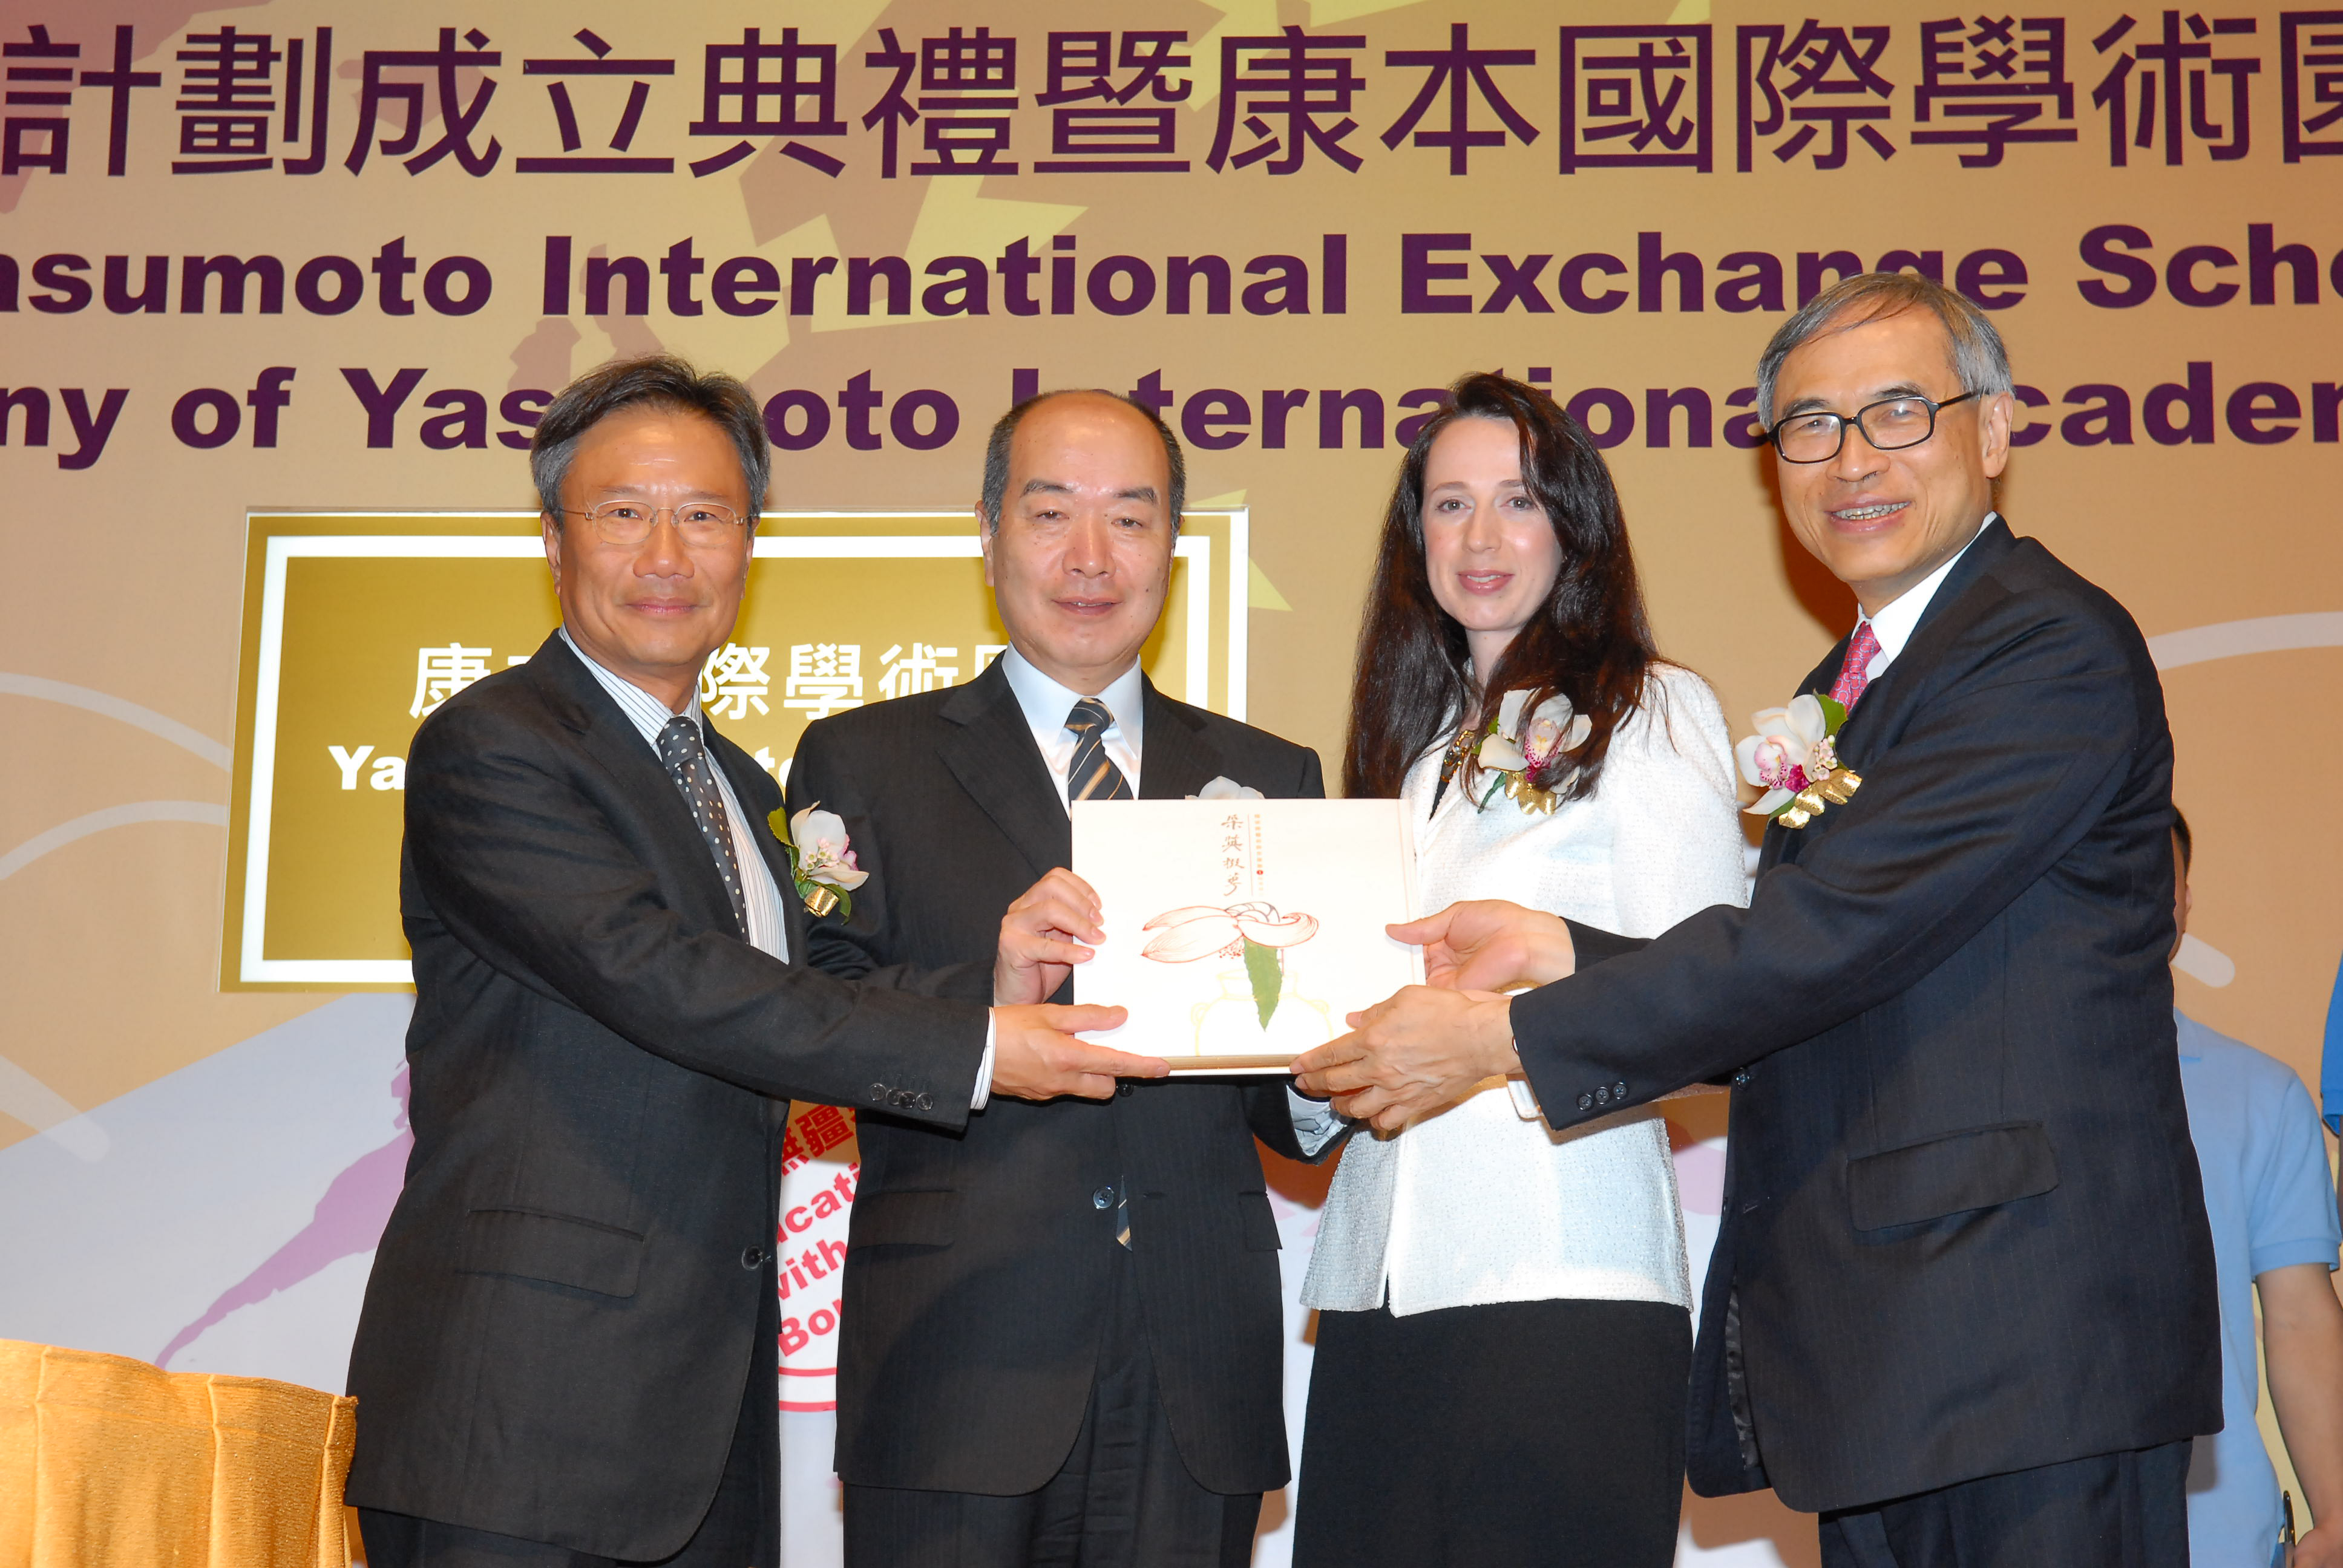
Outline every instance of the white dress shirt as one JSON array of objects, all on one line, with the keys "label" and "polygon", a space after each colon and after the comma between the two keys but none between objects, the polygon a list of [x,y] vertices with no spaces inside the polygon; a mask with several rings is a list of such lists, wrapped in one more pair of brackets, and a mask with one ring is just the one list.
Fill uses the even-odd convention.
[{"label": "white dress shirt", "polygon": [[[1523,1120],[1500,1081],[1389,1137],[1354,1134],[1336,1171],[1301,1299],[1309,1307],[1409,1314],[1463,1305],[1554,1299],[1639,1300],[1689,1307],[1690,1288],[1669,1139],[1659,1106],[1643,1106],[1556,1133],[1541,1120]],[[1534,817],[1501,795],[1482,810],[1453,785],[1432,805],[1446,747],[1435,746],[1408,771],[1402,796],[1417,822],[1418,898],[1427,911],[1468,898],[1504,898],[1627,936],[1653,937],[1704,907],[1747,900],[1732,751],[1715,696],[1696,674],[1664,664],[1654,668],[1643,706],[1615,729],[1595,793]]]},{"label": "white dress shirt", "polygon": [[1952,568],[1998,516],[1996,512],[1989,512],[1976,536],[1930,574],[1873,616],[1858,618],[1858,628],[1867,619],[1879,644],[1879,650],[1869,662],[1867,679],[1883,675],[1908,641],[1920,618]]}]

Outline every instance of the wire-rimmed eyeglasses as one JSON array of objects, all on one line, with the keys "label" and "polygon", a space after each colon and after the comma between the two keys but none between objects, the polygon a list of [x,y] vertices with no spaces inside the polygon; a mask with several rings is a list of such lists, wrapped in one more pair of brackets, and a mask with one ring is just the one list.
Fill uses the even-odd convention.
[{"label": "wire-rimmed eyeglasses", "polygon": [[1888,398],[1865,406],[1851,416],[1823,410],[1808,410],[1783,419],[1768,434],[1784,460],[1804,464],[1827,461],[1836,457],[1843,447],[1847,426],[1854,425],[1875,450],[1885,452],[1917,446],[1933,437],[1936,412],[1983,395],[1973,390],[1938,403],[1915,394]]},{"label": "wire-rimmed eyeglasses", "polygon": [[604,502],[590,509],[560,508],[566,514],[585,517],[606,543],[622,546],[639,544],[648,538],[661,513],[669,514],[687,546],[714,546],[736,539],[746,518],[729,506],[709,502],[686,502],[671,508],[661,508],[639,499],[617,499]]}]

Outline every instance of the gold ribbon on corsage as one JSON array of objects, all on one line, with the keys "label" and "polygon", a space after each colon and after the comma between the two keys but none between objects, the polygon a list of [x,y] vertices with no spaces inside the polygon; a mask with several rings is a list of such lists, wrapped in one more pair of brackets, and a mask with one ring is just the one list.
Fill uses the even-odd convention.
[{"label": "gold ribbon on corsage", "polygon": [[1802,829],[1813,817],[1822,813],[1826,804],[1846,805],[1863,781],[1861,776],[1850,769],[1839,769],[1823,781],[1796,792],[1790,803],[1773,814],[1786,828]]},{"label": "gold ribbon on corsage", "polygon": [[1534,815],[1551,813],[1559,803],[1559,795],[1554,791],[1540,789],[1529,783],[1526,775],[1521,772],[1513,772],[1503,775],[1504,781],[1502,792],[1509,799],[1514,801],[1525,814]]}]

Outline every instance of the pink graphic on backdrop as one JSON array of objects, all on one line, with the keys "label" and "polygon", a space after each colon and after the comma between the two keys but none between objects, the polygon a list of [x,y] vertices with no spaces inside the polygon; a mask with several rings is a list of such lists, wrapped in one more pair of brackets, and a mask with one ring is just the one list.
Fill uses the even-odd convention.
[{"label": "pink graphic on backdrop", "polygon": [[834,1410],[841,1270],[847,1252],[854,1193],[860,1176],[859,1142],[853,1111],[825,1106],[792,1106],[793,1117],[784,1142],[780,1211],[776,1231],[779,1312],[779,1409],[786,1411]]},{"label": "pink graphic on backdrop", "polygon": [[242,1279],[219,1295],[196,1320],[181,1329],[156,1358],[156,1365],[166,1367],[175,1355],[231,1313],[305,1282],[339,1260],[375,1250],[400,1192],[413,1138],[408,1123],[409,1071],[402,1062],[390,1088],[397,1105],[395,1136],[389,1142],[360,1157],[335,1177],[317,1204],[311,1221]]}]

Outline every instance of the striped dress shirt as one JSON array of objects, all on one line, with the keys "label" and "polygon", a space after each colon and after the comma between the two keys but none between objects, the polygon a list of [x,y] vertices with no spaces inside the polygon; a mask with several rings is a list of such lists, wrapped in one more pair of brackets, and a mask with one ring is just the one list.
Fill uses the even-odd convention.
[{"label": "striped dress shirt", "polygon": [[[748,919],[747,940],[758,950],[785,961],[789,959],[781,892],[756,840],[754,829],[722,769],[715,765],[711,750],[711,769],[721,797],[739,869]],[[708,731],[696,689],[680,715],[644,689],[605,668],[579,648],[564,626],[559,635],[645,739],[655,758],[659,756],[659,737],[669,720],[683,716],[699,727],[704,741]]]}]

